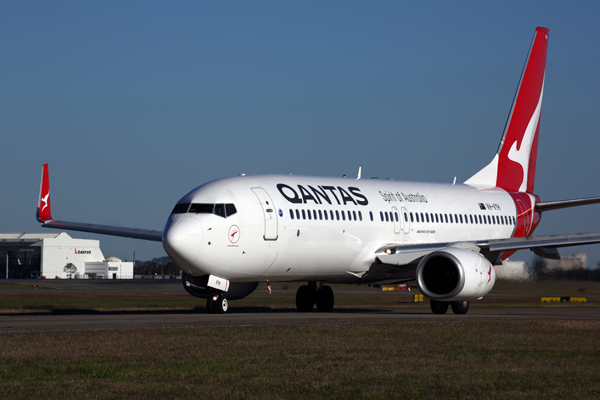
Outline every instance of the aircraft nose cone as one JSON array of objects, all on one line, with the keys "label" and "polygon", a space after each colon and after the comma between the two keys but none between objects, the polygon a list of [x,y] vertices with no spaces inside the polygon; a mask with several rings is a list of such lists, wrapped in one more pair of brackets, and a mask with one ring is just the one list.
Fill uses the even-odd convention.
[{"label": "aircraft nose cone", "polygon": [[167,253],[173,260],[177,264],[187,272],[193,272],[193,262],[199,256],[202,239],[202,227],[200,221],[192,216],[184,216],[169,220],[163,234],[163,245]]}]

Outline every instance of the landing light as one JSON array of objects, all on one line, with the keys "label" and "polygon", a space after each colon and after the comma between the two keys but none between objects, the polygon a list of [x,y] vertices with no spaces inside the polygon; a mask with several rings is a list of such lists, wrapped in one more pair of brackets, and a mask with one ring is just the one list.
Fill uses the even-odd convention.
[{"label": "landing light", "polygon": [[396,252],[396,250],[392,248],[389,248],[385,250],[385,253],[389,255],[397,253]]}]

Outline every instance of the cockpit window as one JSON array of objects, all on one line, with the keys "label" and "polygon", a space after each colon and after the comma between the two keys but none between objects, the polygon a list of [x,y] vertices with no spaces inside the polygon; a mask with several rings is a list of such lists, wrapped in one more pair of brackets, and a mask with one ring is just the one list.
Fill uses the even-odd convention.
[{"label": "cockpit window", "polygon": [[205,213],[212,214],[215,206],[214,204],[196,203],[192,203],[189,212],[192,213]]},{"label": "cockpit window", "polygon": [[230,203],[231,204],[225,204],[226,213],[227,217],[228,217],[236,213],[237,211],[235,205]]},{"label": "cockpit window", "polygon": [[172,214],[178,214],[187,213],[190,206],[190,204],[188,203],[183,203],[181,204],[176,204],[172,212]]},{"label": "cockpit window", "polygon": [[214,207],[214,214],[220,216],[224,218],[226,218],[225,209],[224,204],[215,204]]},{"label": "cockpit window", "polygon": [[176,204],[175,208],[173,209],[172,214],[194,213],[197,214],[214,214],[224,218],[226,218],[237,213],[235,205],[230,203],[226,204],[220,203],[216,204],[200,203],[183,203],[181,204]]}]

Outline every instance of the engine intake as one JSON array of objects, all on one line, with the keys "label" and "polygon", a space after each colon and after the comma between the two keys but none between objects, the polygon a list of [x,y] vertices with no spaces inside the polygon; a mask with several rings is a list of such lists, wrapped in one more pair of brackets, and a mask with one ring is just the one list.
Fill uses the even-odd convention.
[{"label": "engine intake", "polygon": [[420,289],[426,297],[435,300],[453,301],[460,300],[474,300],[479,299],[488,293],[494,285],[496,276],[495,271],[490,262],[481,255],[469,250],[457,248],[445,248],[433,252],[423,258],[417,268],[417,278]]}]

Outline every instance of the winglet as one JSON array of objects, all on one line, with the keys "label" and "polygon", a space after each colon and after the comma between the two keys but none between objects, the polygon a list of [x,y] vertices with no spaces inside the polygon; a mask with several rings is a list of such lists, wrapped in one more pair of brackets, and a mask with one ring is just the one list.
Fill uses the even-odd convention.
[{"label": "winglet", "polygon": [[44,222],[53,220],[51,213],[50,199],[49,182],[48,164],[43,164],[42,175],[40,185],[40,189],[36,214],[36,217],[39,222]]}]

